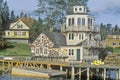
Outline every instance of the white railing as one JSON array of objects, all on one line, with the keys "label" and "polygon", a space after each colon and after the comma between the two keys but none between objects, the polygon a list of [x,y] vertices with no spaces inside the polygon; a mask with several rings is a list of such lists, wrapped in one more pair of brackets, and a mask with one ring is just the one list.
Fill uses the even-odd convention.
[{"label": "white railing", "polygon": [[100,32],[100,30],[99,26],[94,26],[96,27],[91,26],[92,27],[88,28],[89,26],[70,26],[66,27],[64,24],[61,28],[62,33],[63,32],[68,31],[85,31],[96,32]]},{"label": "white railing", "polygon": [[89,60],[97,60],[99,58],[98,55],[87,55],[89,56],[84,56],[84,59]]},{"label": "white railing", "polygon": [[98,47],[105,48],[106,46],[105,42],[101,41],[89,40],[85,40],[85,41],[82,45],[85,47]]}]

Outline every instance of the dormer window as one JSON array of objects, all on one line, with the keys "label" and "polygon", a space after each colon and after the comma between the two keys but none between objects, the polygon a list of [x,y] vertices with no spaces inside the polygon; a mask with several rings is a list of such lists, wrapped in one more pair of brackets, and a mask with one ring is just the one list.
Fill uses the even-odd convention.
[{"label": "dormer window", "polygon": [[86,11],[86,7],[84,6],[73,6],[73,12],[76,13],[88,13]]},{"label": "dormer window", "polygon": [[83,10],[81,9],[83,8],[79,8],[79,11]]},{"label": "dormer window", "polygon": [[77,8],[75,8],[75,11],[77,11]]},{"label": "dormer window", "polygon": [[17,25],[17,29],[22,29],[23,27],[23,25]]}]

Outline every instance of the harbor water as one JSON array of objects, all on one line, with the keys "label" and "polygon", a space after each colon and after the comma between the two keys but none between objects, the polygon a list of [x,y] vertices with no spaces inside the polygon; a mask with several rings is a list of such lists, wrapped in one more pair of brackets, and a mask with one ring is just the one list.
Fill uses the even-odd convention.
[{"label": "harbor water", "polygon": [[36,78],[24,77],[13,76],[9,74],[5,74],[0,76],[0,80],[69,80],[71,79],[66,79],[62,77],[56,77],[48,79],[49,78]]}]

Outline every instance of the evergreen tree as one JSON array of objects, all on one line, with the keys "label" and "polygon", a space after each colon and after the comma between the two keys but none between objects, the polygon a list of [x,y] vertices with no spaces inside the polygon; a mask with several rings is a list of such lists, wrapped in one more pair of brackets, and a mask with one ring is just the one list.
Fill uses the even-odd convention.
[{"label": "evergreen tree", "polygon": [[46,25],[50,30],[59,25],[60,28],[61,24],[63,24],[65,20],[65,15],[71,13],[73,5],[87,5],[88,0],[38,0],[38,7],[40,7],[36,10],[36,14],[37,12],[39,16],[43,16],[41,17]]},{"label": "evergreen tree", "polygon": [[0,0],[0,30],[2,30],[3,29],[2,24],[2,12],[3,4],[3,0]]},{"label": "evergreen tree", "polygon": [[22,11],[20,14],[20,17],[24,17],[24,13]]},{"label": "evergreen tree", "polygon": [[0,0],[0,28],[4,29],[3,30],[8,28],[9,27],[5,25],[8,23],[9,19],[9,7],[7,6],[7,2],[5,1],[4,3],[3,0]]},{"label": "evergreen tree", "polygon": [[13,21],[17,18],[16,17],[14,11],[12,9],[10,16],[10,20]]},{"label": "evergreen tree", "polygon": [[33,39],[37,39],[36,38],[43,30],[45,30],[45,28],[43,24],[43,20],[42,22],[41,18],[37,19],[39,20],[35,20],[33,25],[30,29],[30,40],[31,42],[35,40]]},{"label": "evergreen tree", "polygon": [[119,32],[119,28],[118,25],[115,25],[114,31],[117,32]]}]

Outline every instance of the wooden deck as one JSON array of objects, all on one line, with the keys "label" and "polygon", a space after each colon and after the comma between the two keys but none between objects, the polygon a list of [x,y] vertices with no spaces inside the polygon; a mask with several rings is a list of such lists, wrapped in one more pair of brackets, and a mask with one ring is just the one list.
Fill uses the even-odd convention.
[{"label": "wooden deck", "polygon": [[11,74],[14,75],[20,76],[31,77],[38,77],[42,78],[40,77],[45,78],[49,78],[59,76],[66,76],[67,74],[67,73],[63,71],[59,71],[47,69],[40,69],[26,68],[12,68],[12,70]]},{"label": "wooden deck", "polygon": [[[109,70],[116,70],[116,78],[117,80],[120,79],[120,67],[119,65],[115,65],[111,64],[113,65],[107,64],[102,65],[96,66],[98,65],[93,65],[85,63],[77,62],[65,62],[49,61],[34,61],[28,60],[30,61],[25,61],[9,60],[0,60],[0,67],[2,71],[6,70],[7,68],[11,69],[14,68],[18,67],[16,68],[20,68],[25,69],[23,68],[30,69],[28,68],[34,69],[38,69],[42,72],[44,73],[45,72],[49,74],[49,73],[49,71],[44,70],[46,69],[50,69],[49,70],[53,69],[51,70],[63,71],[72,76],[79,75],[77,76],[81,77],[81,75],[84,71],[85,72],[87,73],[83,75],[87,75],[87,80],[91,80],[90,79],[91,76],[89,75],[92,75],[90,71],[93,69],[96,71],[98,70],[100,74],[101,73],[103,79],[106,80],[106,71]],[[50,72],[51,73],[52,73],[52,74],[50,75],[55,75],[54,72]]]}]

